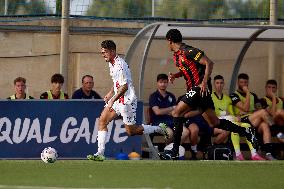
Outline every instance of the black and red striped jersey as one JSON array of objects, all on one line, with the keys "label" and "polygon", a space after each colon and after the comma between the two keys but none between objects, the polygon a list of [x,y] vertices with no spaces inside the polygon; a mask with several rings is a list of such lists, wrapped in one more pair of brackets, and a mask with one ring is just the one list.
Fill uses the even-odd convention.
[{"label": "black and red striped jersey", "polygon": [[204,54],[204,52],[198,49],[188,45],[182,43],[179,50],[178,51],[174,53],[173,58],[175,64],[182,74],[182,75],[186,81],[187,88],[189,91],[192,87],[197,86],[201,83],[203,79],[205,74],[205,70],[206,66],[199,63],[200,60]]}]

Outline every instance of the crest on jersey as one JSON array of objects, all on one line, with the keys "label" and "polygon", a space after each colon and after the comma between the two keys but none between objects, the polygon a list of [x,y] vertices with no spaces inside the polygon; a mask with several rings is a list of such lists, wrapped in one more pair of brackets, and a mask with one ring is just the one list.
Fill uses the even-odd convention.
[{"label": "crest on jersey", "polygon": [[191,90],[186,93],[186,97],[189,98],[193,97],[196,93],[196,91]]}]

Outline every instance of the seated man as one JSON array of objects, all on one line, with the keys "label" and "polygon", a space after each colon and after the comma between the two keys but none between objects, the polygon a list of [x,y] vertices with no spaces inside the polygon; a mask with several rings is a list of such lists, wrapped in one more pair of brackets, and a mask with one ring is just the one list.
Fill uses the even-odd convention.
[{"label": "seated man", "polygon": [[277,139],[282,143],[284,143],[284,136],[283,132],[284,120],[284,106],[283,99],[277,96],[277,81],[275,80],[267,80],[265,87],[265,93],[266,91],[265,97],[262,98],[261,101],[263,108],[266,108],[269,113],[272,117],[274,124],[272,128],[272,130],[273,128],[275,133],[279,133],[277,135]]},{"label": "seated man", "polygon": [[18,99],[34,99],[33,97],[28,95],[27,93],[26,95],[26,79],[22,77],[17,77],[14,81],[15,94],[10,96],[10,97],[6,98],[9,99],[13,100]]},{"label": "seated man", "polygon": [[93,90],[94,84],[93,77],[90,75],[84,75],[82,78],[82,87],[74,92],[72,96],[72,99],[102,99],[100,95],[96,92]]},{"label": "seated man", "polygon": [[[238,123],[237,119],[234,115],[231,98],[227,95],[223,93],[224,85],[224,80],[223,76],[217,74],[214,78],[213,87],[214,85],[214,90],[211,95],[215,108],[216,115],[220,118],[222,118],[230,120],[234,122]],[[236,133],[231,133],[231,138],[234,149],[235,150],[236,160],[244,160],[244,158],[240,150],[240,138],[238,134]],[[265,160],[260,156],[258,155],[256,150],[248,140],[246,140],[247,143],[251,152],[251,159],[254,160]],[[248,127],[250,126],[246,123],[239,123],[240,125],[244,127]]]},{"label": "seated man", "polygon": [[58,74],[54,74],[51,78],[51,89],[46,92],[45,92],[40,95],[40,99],[67,99],[69,98],[67,94],[61,91],[61,89],[63,85],[64,81],[64,77],[60,74],[56,73]]},{"label": "seated man", "polygon": [[275,124],[279,126],[284,126],[284,104],[281,98],[277,97],[277,81],[275,80],[269,80],[266,82],[265,89],[265,98],[264,96],[261,100],[262,107],[267,109],[269,113],[272,117]]},{"label": "seated man", "polygon": [[[186,123],[187,128],[188,126],[191,149],[191,159],[194,160],[198,158],[196,157],[197,151],[197,144],[200,151],[205,152],[208,146],[212,145],[211,138],[215,136],[214,143],[214,144],[218,144],[225,143],[227,138],[230,132],[216,128],[211,127],[208,122],[205,114],[195,113],[198,115],[191,117],[193,116],[188,114],[185,114],[185,117],[188,117]],[[198,144],[198,141],[200,135],[200,140]]]},{"label": "seated man", "polygon": [[[149,98],[150,115],[151,121],[150,119],[151,124],[155,125],[159,125],[160,123],[164,123],[167,125],[167,129],[169,136],[167,143],[171,143],[173,136],[173,119],[171,115],[171,113],[174,108],[176,104],[176,100],[175,96],[171,93],[167,91],[168,83],[168,76],[165,74],[159,74],[157,77],[157,89],[155,92],[151,94]],[[188,131],[184,126],[182,136],[182,141],[183,141],[188,138]]]},{"label": "seated man", "polygon": [[268,112],[264,109],[262,109],[260,102],[256,94],[250,92],[248,86],[249,81],[249,77],[246,73],[242,73],[238,75],[237,86],[238,84],[238,89],[232,94],[230,96],[232,100],[233,108],[235,116],[241,117],[241,122],[248,123],[254,127],[258,132],[258,133],[262,134],[263,143],[263,149],[266,153],[265,157],[269,160],[276,160],[272,155],[271,130],[270,129],[271,123]]}]

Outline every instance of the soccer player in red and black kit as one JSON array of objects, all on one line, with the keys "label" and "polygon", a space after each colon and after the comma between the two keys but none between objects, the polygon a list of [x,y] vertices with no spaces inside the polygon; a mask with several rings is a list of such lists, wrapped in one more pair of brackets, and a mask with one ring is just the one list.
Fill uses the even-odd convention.
[{"label": "soccer player in red and black kit", "polygon": [[174,120],[174,144],[172,150],[167,152],[159,153],[161,159],[167,160],[168,159],[178,159],[178,152],[180,144],[181,137],[185,114],[193,110],[197,110],[201,113],[205,113],[210,121],[214,127],[229,131],[238,133],[242,136],[246,136],[246,138],[256,146],[257,142],[254,132],[252,128],[247,128],[241,127],[227,120],[223,119],[219,119],[216,115],[214,109],[214,104],[211,98],[211,95],[207,85],[210,76],[213,68],[213,62],[205,55],[203,51],[188,45],[182,43],[182,36],[179,30],[175,29],[171,29],[167,32],[166,37],[168,44],[170,50],[174,52],[173,57],[174,62],[176,66],[179,70],[179,72],[175,74],[170,74],[169,79],[172,83],[176,78],[183,76],[186,81],[187,88],[187,92],[181,99],[181,100],[175,108],[172,113]]}]

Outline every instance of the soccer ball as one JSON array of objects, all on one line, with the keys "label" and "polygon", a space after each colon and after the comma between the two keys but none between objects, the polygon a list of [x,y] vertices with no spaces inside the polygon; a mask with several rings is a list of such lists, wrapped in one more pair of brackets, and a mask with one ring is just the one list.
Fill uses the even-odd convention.
[{"label": "soccer ball", "polygon": [[56,150],[55,149],[51,147],[48,147],[44,149],[41,154],[41,158],[43,162],[48,163],[54,163],[57,159],[58,155]]}]

